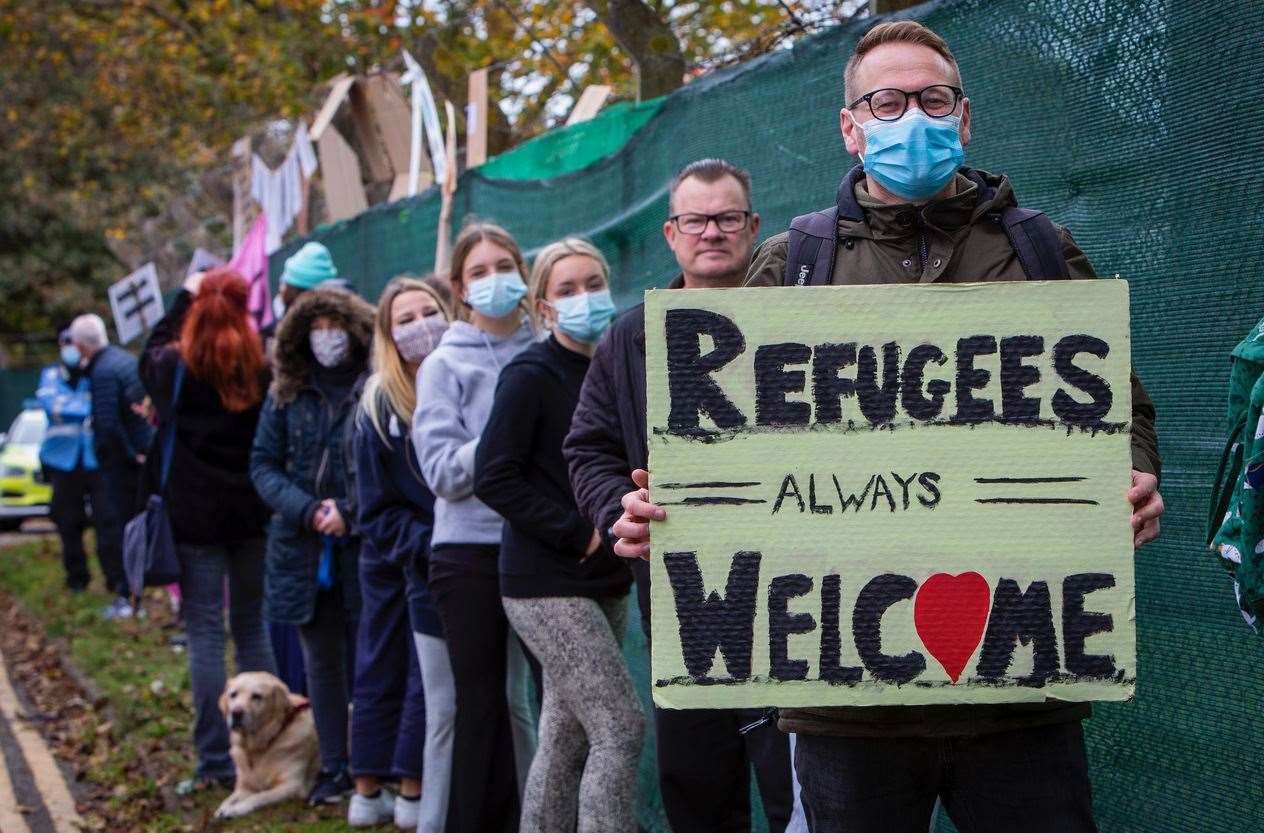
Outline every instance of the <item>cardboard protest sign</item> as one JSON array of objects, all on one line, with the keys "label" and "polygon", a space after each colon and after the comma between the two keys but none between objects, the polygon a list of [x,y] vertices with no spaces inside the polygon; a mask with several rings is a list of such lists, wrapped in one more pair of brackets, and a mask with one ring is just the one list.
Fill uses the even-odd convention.
[{"label": "cardboard protest sign", "polygon": [[158,322],[165,313],[156,269],[153,263],[148,263],[108,288],[108,296],[120,344],[127,344]]},{"label": "cardboard protest sign", "polygon": [[782,705],[891,705],[1059,700],[1122,700],[1133,696],[1136,672],[1132,533],[1129,520],[1131,390],[1127,284],[1107,281],[656,291],[645,296],[651,496],[668,514],[652,531],[652,675],[656,703],[671,708]]}]

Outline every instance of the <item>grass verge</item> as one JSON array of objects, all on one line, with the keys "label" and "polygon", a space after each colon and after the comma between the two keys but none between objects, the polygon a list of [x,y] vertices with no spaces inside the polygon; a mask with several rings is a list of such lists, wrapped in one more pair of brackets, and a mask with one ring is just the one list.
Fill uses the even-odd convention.
[{"label": "grass verge", "polygon": [[[115,622],[103,621],[101,613],[109,598],[95,589],[75,596],[65,591],[59,548],[52,536],[34,536],[0,548],[0,591],[20,603],[15,606],[0,597],[0,606],[7,607],[5,653],[37,709],[57,755],[73,770],[81,813],[88,828],[162,833],[215,830],[249,833],[329,833],[346,830],[345,805],[316,809],[290,802],[235,821],[217,822],[210,818],[227,793],[216,787],[186,798],[175,798],[174,784],[192,774],[195,764],[190,735],[193,715],[186,654],[168,642],[177,629],[165,590],[149,590],[144,601],[147,618]],[[61,673],[49,673],[58,661],[70,663],[91,690],[70,694],[76,687],[67,679],[60,690],[49,686]]]}]

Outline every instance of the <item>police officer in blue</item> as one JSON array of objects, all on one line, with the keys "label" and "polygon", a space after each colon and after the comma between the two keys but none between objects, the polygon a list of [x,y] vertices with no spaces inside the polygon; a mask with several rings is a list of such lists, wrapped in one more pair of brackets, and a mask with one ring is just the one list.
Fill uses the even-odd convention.
[{"label": "police officer in blue", "polygon": [[52,488],[51,516],[61,539],[67,587],[73,592],[82,592],[89,585],[90,577],[83,542],[83,534],[89,522],[85,501],[90,497],[94,508],[106,500],[93,446],[90,382],[82,366],[82,356],[72,342],[68,331],[63,331],[59,337],[60,353],[58,362],[43,368],[38,385],[37,397],[47,416],[48,428],[40,449],[40,460]]}]

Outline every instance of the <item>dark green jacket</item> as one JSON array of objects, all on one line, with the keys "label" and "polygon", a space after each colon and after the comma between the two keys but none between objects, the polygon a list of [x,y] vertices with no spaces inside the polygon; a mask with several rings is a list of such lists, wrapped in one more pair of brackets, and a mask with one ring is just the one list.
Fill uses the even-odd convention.
[{"label": "dark green jacket", "polygon": [[[980,187],[959,173],[955,195],[923,205],[881,203],[868,195],[863,176],[855,185],[855,195],[864,213],[863,221],[840,218],[832,283],[839,285],[1008,281],[1027,280],[1025,274],[1004,230],[988,214],[1017,202],[1007,177],[983,173],[985,180],[995,190],[990,200],[980,200]],[[980,734],[1082,719],[1092,714],[1089,704],[1053,702],[993,705],[903,707],[847,707],[783,709],[779,726],[785,731],[809,734],[851,736],[944,736]],[[1132,468],[1157,475],[1160,470],[1154,406],[1135,374],[1132,379]],[[747,286],[782,286],[787,256],[787,232],[766,240],[757,251],[747,276]],[[1071,279],[1096,278],[1092,265],[1064,228],[1057,227]]]}]

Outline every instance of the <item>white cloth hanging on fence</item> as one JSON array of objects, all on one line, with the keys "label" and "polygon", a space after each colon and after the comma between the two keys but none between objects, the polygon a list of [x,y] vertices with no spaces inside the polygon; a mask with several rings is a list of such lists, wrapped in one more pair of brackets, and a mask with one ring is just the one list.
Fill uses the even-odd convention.
[{"label": "white cloth hanging on fence", "polygon": [[317,168],[317,158],[304,121],[299,121],[293,143],[281,165],[274,171],[255,153],[252,157],[251,196],[262,208],[267,218],[267,234],[266,247],[269,254],[280,247],[283,236],[304,208],[303,179],[310,178]]}]

